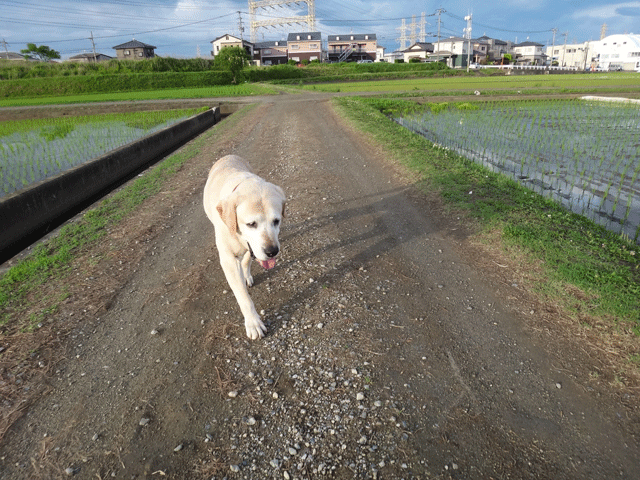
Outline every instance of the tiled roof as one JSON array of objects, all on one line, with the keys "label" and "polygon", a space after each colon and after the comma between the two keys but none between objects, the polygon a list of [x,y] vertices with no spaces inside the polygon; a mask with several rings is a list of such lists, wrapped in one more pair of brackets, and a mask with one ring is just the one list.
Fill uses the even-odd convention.
[{"label": "tiled roof", "polygon": [[113,49],[142,48],[151,48],[153,49],[158,48],[157,47],[140,42],[134,39],[133,40],[116,46],[112,47]]}]

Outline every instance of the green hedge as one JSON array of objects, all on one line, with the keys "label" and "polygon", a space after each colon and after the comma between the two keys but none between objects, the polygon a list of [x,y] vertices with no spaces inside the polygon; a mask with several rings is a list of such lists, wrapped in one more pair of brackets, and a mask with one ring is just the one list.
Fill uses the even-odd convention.
[{"label": "green hedge", "polygon": [[219,85],[230,85],[233,79],[229,71],[207,71],[205,72],[177,72],[99,75],[85,76],[36,78],[0,81],[0,98],[71,95],[81,94],[152,90],[184,87],[189,88]]}]

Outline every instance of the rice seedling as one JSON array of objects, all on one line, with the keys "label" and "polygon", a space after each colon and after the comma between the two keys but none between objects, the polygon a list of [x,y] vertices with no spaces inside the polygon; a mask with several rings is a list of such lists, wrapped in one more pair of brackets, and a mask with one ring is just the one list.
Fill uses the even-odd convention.
[{"label": "rice seedling", "polygon": [[551,197],[572,211],[586,216],[615,232],[627,235],[637,242],[640,222],[640,185],[637,180],[640,169],[640,106],[586,101],[535,100],[522,102],[487,102],[474,109],[456,108],[455,104],[436,104],[421,112],[402,116],[402,125],[429,139],[490,168],[510,176],[538,192]]},{"label": "rice seedling", "polygon": [[32,184],[46,179],[98,157],[108,152],[168,126],[192,115],[204,109],[187,109],[182,110],[128,113],[95,116],[67,117],[54,119],[29,120],[10,122],[0,122],[0,198],[25,188]]}]

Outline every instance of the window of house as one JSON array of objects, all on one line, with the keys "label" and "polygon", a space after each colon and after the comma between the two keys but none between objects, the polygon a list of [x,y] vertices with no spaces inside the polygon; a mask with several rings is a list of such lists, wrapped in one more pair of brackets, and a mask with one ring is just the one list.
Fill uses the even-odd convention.
[{"label": "window of house", "polygon": [[124,55],[130,55],[130,51],[129,50],[125,50],[124,53]]},{"label": "window of house", "polygon": [[311,44],[310,43],[309,48],[313,49],[317,49],[318,48],[318,44]]},{"label": "window of house", "polygon": [[267,50],[263,50],[263,54],[265,55],[269,55],[273,52],[269,49],[265,49]]},{"label": "window of house", "polygon": [[289,47],[293,50],[295,50],[299,49],[300,46],[296,44],[294,44]]},{"label": "window of house", "polygon": [[312,36],[310,35],[308,35],[308,40],[311,40],[312,38]]}]

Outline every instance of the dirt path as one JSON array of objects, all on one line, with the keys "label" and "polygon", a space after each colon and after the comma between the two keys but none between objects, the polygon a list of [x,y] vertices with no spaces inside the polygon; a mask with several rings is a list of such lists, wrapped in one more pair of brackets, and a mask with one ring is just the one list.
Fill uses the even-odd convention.
[{"label": "dirt path", "polygon": [[[613,394],[588,384],[592,358],[570,345],[564,350],[540,329],[545,316],[514,280],[507,277],[470,240],[456,217],[447,216],[437,199],[424,197],[400,168],[340,121],[326,97],[298,96],[265,99],[243,122],[231,126],[177,174],[175,184],[152,200],[76,266],[75,293],[55,320],[79,322],[68,340],[65,358],[51,368],[50,390],[12,427],[0,452],[0,478],[172,479],[213,478],[554,478],[640,478],[637,410]],[[224,280],[213,242],[213,230],[201,207],[201,193],[211,162],[228,152],[245,156],[260,174],[283,187],[288,195],[288,214],[281,235],[283,254],[276,268],[268,273],[255,266],[252,296],[270,329],[267,338],[256,342],[246,340],[238,307]]]}]

